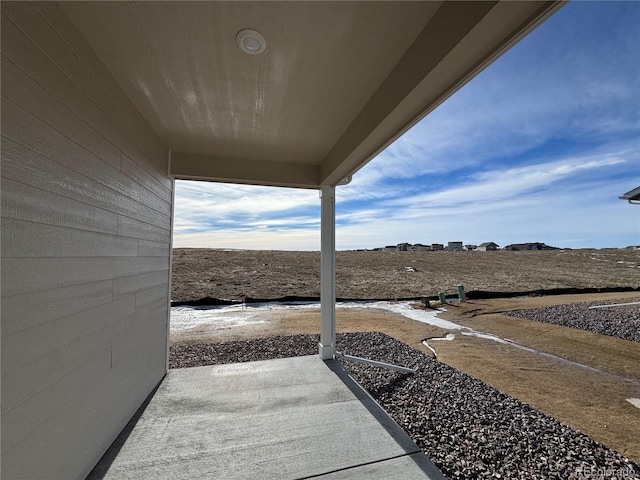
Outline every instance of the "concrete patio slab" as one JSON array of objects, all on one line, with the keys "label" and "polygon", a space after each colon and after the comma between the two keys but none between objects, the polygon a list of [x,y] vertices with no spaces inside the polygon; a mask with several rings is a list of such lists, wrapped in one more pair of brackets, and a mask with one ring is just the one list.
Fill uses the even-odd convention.
[{"label": "concrete patio slab", "polygon": [[171,370],[141,413],[134,418],[91,473],[87,479],[187,479],[200,478],[223,479],[304,479],[313,478],[332,479],[439,479],[444,477],[412,441],[335,360],[322,361],[316,355],[275,360]]}]

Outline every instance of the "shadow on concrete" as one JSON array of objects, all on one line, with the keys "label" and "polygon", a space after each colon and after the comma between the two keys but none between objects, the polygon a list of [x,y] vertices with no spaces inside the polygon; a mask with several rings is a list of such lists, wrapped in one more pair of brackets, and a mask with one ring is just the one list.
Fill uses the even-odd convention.
[{"label": "shadow on concrete", "polygon": [[426,475],[430,479],[445,480],[446,478],[440,471],[424,454],[409,436],[374,399],[349,373],[339,361],[335,360],[324,360],[327,366],[347,387],[376,420],[402,448],[407,454]]},{"label": "shadow on concrete", "polygon": [[164,379],[164,377],[156,386],[148,396],[124,428],[110,446],[86,478],[86,480],[103,480],[110,467],[116,458],[137,424],[140,418],[146,409],[162,383]]}]

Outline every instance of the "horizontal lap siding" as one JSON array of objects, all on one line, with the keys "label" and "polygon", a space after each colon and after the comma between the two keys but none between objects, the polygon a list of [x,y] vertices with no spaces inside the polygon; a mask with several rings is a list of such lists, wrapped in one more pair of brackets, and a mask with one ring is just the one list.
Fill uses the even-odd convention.
[{"label": "horizontal lap siding", "polygon": [[84,478],[165,373],[170,265],[172,182],[167,175],[167,151],[56,3],[2,2],[2,166],[1,170],[2,336],[2,478]]}]

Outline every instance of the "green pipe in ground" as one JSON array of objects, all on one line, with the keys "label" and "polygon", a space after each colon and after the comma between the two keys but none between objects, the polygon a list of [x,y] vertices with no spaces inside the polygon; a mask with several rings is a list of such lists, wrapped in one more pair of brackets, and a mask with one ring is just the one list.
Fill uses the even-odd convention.
[{"label": "green pipe in ground", "polygon": [[465,303],[466,301],[466,295],[464,290],[464,286],[461,284],[460,283],[457,287],[458,291],[458,295],[460,303]]}]

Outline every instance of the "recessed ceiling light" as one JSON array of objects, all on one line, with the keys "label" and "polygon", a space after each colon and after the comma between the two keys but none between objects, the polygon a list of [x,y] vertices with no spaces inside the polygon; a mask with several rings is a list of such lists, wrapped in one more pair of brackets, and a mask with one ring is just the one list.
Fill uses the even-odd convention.
[{"label": "recessed ceiling light", "polygon": [[262,53],[266,48],[266,40],[260,33],[254,30],[246,29],[240,31],[236,36],[236,42],[241,50],[249,54],[256,55]]}]

